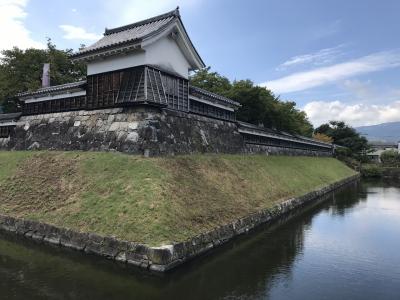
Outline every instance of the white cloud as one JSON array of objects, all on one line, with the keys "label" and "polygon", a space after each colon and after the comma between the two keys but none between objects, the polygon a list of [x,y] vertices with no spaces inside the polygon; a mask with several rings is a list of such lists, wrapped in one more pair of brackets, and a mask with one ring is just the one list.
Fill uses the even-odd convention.
[{"label": "white cloud", "polygon": [[311,122],[316,126],[318,126],[331,120],[337,120],[344,121],[352,126],[373,125],[387,122],[400,121],[400,101],[395,101],[386,105],[366,104],[346,104],[340,101],[333,101],[329,102],[319,101],[314,101],[305,105],[303,109],[307,114]]},{"label": "white cloud", "polygon": [[386,51],[376,53],[343,63],[337,64],[331,66],[318,68],[310,71],[300,72],[274,80],[259,84],[268,88],[277,93],[286,93],[304,90],[323,85],[336,82],[340,80],[344,80],[359,75],[369,73],[400,66],[400,50],[394,51]]},{"label": "white cloud", "polygon": [[39,42],[32,39],[30,32],[24,25],[24,21],[27,16],[26,7],[29,0],[0,0],[0,50],[9,49],[15,46],[24,49],[33,47],[36,48],[44,48],[45,44]]},{"label": "white cloud", "polygon": [[88,32],[83,28],[71,25],[61,25],[59,26],[65,33],[62,38],[73,40],[97,40],[101,38],[102,36],[97,34]]},{"label": "white cloud", "polygon": [[340,45],[340,46],[329,48],[322,49],[316,52],[292,57],[277,67],[277,70],[284,70],[290,67],[306,64],[311,64],[317,66],[323,65],[325,64],[332,63],[336,58],[342,54],[340,49],[345,45]]}]

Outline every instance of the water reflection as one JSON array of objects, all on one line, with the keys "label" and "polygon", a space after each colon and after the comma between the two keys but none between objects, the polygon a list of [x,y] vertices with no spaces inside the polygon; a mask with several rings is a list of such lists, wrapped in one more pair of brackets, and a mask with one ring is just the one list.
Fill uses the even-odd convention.
[{"label": "water reflection", "polygon": [[[365,299],[380,296],[390,298],[400,293],[400,271],[390,266],[396,263],[400,264],[399,244],[400,224],[394,221],[400,217],[399,185],[382,182],[366,182],[359,186],[353,186],[329,196],[328,201],[308,207],[300,214],[293,216],[287,221],[268,229],[260,229],[254,234],[243,236],[203,257],[165,276],[156,276],[119,266],[111,262],[56,248],[50,248],[9,236],[0,238],[0,295],[16,299],[74,299],[78,298],[95,299],[278,299],[286,298],[309,299],[347,297]],[[398,251],[381,249],[380,242],[388,243]],[[374,291],[364,293],[372,287],[364,286],[371,281],[375,282]],[[377,221],[382,215],[386,216],[385,221]],[[393,218],[388,217],[388,211]]]}]

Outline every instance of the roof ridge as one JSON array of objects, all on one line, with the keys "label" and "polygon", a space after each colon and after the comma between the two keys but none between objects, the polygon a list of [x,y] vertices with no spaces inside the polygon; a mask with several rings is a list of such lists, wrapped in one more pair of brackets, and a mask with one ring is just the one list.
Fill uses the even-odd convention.
[{"label": "roof ridge", "polygon": [[126,25],[110,29],[105,28],[104,36],[116,33],[140,26],[170,17],[174,16],[175,17],[180,17],[179,9],[179,5],[177,8],[169,12],[153,17],[133,23]]},{"label": "roof ridge", "polygon": [[64,88],[69,88],[78,87],[87,83],[87,79],[83,80],[72,82],[56,85],[51,86],[47,87],[42,87],[33,91],[27,91],[18,93],[17,96],[20,97],[26,96],[30,95],[43,93],[48,91],[61,90]]},{"label": "roof ridge", "polygon": [[257,125],[251,123],[240,121],[235,121],[241,126],[252,128],[256,130],[263,131],[270,134],[283,137],[289,137],[295,140],[306,142],[308,141],[313,143],[327,145],[332,146],[333,144],[334,143],[329,143],[317,140],[313,138],[306,137],[301,135],[292,134],[282,131],[277,130],[269,127],[261,127]]}]

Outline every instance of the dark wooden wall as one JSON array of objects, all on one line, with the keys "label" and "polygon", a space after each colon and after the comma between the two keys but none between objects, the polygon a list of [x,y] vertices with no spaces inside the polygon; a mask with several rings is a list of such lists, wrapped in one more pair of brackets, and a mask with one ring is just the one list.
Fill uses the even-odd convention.
[{"label": "dark wooden wall", "polygon": [[170,74],[149,66],[141,66],[137,67],[87,76],[86,96],[72,97],[23,104],[23,114],[28,115],[39,114],[77,110],[88,110],[133,105],[139,103],[150,103],[167,107],[172,109],[186,112],[190,112],[215,118],[232,121],[235,121],[235,112],[204,103],[193,100],[189,100],[189,81],[181,77]]},{"label": "dark wooden wall", "polygon": [[15,127],[16,126],[10,125],[6,126],[0,126],[0,138],[8,138],[10,135],[12,131]]},{"label": "dark wooden wall", "polygon": [[215,118],[232,121],[235,121],[235,112],[234,112],[220,108],[190,99],[190,112],[203,115],[208,116]]},{"label": "dark wooden wall", "polygon": [[87,109],[91,109],[111,107],[128,102],[134,102],[145,101],[145,96],[144,87],[145,83],[144,72],[144,67],[137,68],[133,68],[87,76]]},{"label": "dark wooden wall", "polygon": [[86,104],[86,96],[79,96],[75,97],[64,98],[46,101],[35,102],[29,103],[25,103],[22,107],[22,111],[23,115],[29,115],[49,113],[57,112],[61,112],[75,110],[79,110],[86,109],[87,105]]},{"label": "dark wooden wall", "polygon": [[148,66],[142,66],[110,72],[88,76],[87,81],[87,95],[88,109],[131,104],[142,102],[153,103],[170,107],[177,110],[188,111],[188,80],[175,76],[169,74]]}]

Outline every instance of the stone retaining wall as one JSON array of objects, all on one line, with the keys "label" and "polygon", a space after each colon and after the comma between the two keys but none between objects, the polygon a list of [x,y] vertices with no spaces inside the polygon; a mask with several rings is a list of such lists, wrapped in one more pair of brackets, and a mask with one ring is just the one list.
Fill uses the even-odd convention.
[{"label": "stone retaining wall", "polygon": [[15,131],[10,138],[0,140],[0,148],[11,150],[74,150],[97,151],[117,151],[135,154],[154,155],[166,155],[200,153],[241,153],[243,148],[243,139],[237,131],[236,123],[153,107],[144,106],[142,107],[106,109],[89,111],[75,111],[28,116],[22,116],[17,123]]},{"label": "stone retaining wall", "polygon": [[230,240],[236,236],[247,232],[262,224],[272,222],[305,205],[314,201],[330,192],[359,179],[359,175],[355,175],[300,197],[287,200],[269,209],[262,210],[233,222],[192,238],[184,242],[158,247],[150,247],[146,245],[120,240],[91,233],[82,233],[34,221],[19,219],[7,216],[0,216],[0,230],[11,232],[45,243],[66,247],[92,254],[103,256],[109,259],[158,272],[164,272],[177,266],[192,258],[197,256]]},{"label": "stone retaining wall", "polygon": [[115,151],[148,156],[200,153],[228,153],[235,154],[242,153],[251,154],[258,153],[263,154],[286,155],[331,156],[332,151],[316,151],[279,147],[246,144],[243,137],[239,132],[237,123],[171,110],[148,106],[119,108],[88,111],[74,111],[27,116],[22,116],[18,121],[14,131],[9,138],[0,138],[0,149],[13,150],[73,150],[96,151]]}]

